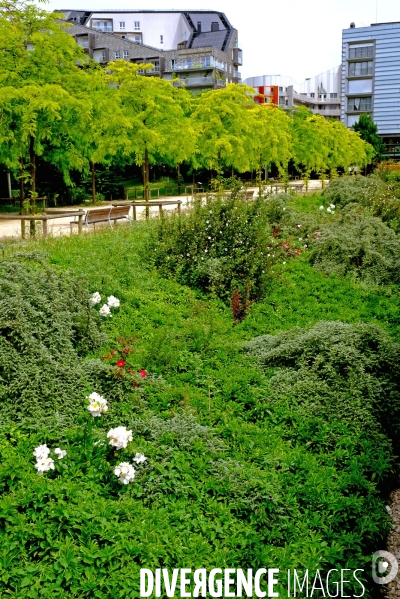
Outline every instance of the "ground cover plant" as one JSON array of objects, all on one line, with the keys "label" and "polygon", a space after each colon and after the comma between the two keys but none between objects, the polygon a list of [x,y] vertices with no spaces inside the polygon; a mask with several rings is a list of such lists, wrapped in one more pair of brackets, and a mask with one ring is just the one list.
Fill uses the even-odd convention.
[{"label": "ground cover plant", "polygon": [[[257,568],[272,564],[284,569],[366,568],[362,577],[369,597],[374,591],[368,576],[371,554],[382,545],[390,523],[385,506],[392,475],[396,474],[398,349],[400,325],[400,303],[397,285],[361,285],[350,275],[324,274],[310,263],[310,252],[320,228],[334,226],[342,211],[319,211],[320,198],[310,198],[307,212],[303,211],[307,198],[279,198],[268,205],[267,274],[262,298],[251,306],[245,319],[235,326],[231,311],[209,288],[188,287],[156,270],[149,248],[159,230],[154,222],[78,237],[36,242],[34,247],[47,253],[44,265],[9,256],[27,251],[23,245],[5,246],[0,271],[21,273],[14,278],[25,313],[35,313],[34,326],[51,310],[59,309],[59,326],[71,340],[64,350],[46,318],[48,332],[37,339],[24,314],[22,330],[32,337],[26,366],[41,361],[42,345],[69,380],[77,369],[84,374],[85,385],[63,391],[72,400],[60,425],[50,427],[26,406],[18,427],[5,418],[0,422],[1,551],[0,594],[5,597],[138,597],[140,567]],[[46,443],[55,466],[38,475],[34,450]],[[123,426],[127,447],[110,445],[109,431]],[[136,469],[128,485],[119,481],[131,471],[114,473],[122,462]],[[17,303],[5,294],[0,301],[4,324],[11,306]],[[53,394],[56,408],[62,410],[62,394]],[[2,396],[1,414],[9,414],[7,398]],[[92,417],[96,402],[108,409]],[[23,353],[15,373],[22,377]],[[13,360],[8,360],[5,375],[13,369]],[[16,328],[15,345],[23,334]],[[67,452],[60,460],[55,449]],[[109,341],[97,345],[104,333]],[[76,298],[69,290],[76,285]]]}]

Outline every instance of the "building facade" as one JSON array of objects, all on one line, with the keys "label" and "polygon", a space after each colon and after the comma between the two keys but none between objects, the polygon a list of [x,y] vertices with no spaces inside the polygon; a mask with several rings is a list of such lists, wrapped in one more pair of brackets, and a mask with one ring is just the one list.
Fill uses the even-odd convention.
[{"label": "building facade", "polygon": [[395,157],[400,158],[400,22],[373,24],[368,27],[356,28],[353,22],[348,29],[343,30],[342,39],[342,61],[341,84],[343,100],[342,104],[341,119],[348,127],[352,127],[362,113],[369,113],[378,128],[378,132],[385,142],[387,149],[386,158]]},{"label": "building facade", "polygon": [[328,119],[340,120],[341,91],[341,67],[338,66],[312,78],[306,79],[303,83],[297,84],[291,77],[276,75],[269,75],[247,78],[244,83],[254,88],[256,92],[255,100],[259,103],[272,103],[287,109],[302,105],[307,107],[312,112],[323,116]]},{"label": "building facade", "polygon": [[241,83],[241,75],[238,69],[242,63],[242,52],[238,43],[238,31],[232,27],[224,14],[213,11],[125,11],[109,10],[98,12],[80,11],[63,9],[59,11],[71,25],[68,31],[93,59],[102,64],[118,59],[122,59],[136,63],[150,63],[154,65],[152,69],[142,73],[173,80],[174,85],[185,86],[194,92],[222,87],[229,83]]}]

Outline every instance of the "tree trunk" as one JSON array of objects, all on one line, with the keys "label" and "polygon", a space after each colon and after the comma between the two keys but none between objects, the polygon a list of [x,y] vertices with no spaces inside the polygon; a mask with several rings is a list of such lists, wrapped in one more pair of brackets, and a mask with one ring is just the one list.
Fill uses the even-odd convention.
[{"label": "tree trunk", "polygon": [[178,195],[182,194],[181,193],[181,179],[180,168],[180,164],[178,164],[177,167],[177,171],[178,189]]},{"label": "tree trunk", "polygon": [[93,161],[91,164],[91,168],[92,186],[92,203],[94,204],[96,200],[96,193],[95,174],[95,164]]},{"label": "tree trunk", "polygon": [[143,197],[144,195],[144,201],[149,201],[149,164],[148,151],[146,146],[145,150],[145,154],[143,168],[143,182],[144,192]]},{"label": "tree trunk", "polygon": [[[24,169],[23,158],[20,158],[20,213],[21,215],[25,214],[24,203]],[[24,240],[25,239],[26,231],[26,221],[22,220],[21,223],[21,236]]]},{"label": "tree trunk", "polygon": [[[30,136],[29,152],[30,164],[30,211],[29,209],[30,214],[34,214],[36,207],[36,158],[34,150],[34,137]],[[36,229],[35,221],[31,220],[30,223],[30,235],[33,236],[35,235]]]}]

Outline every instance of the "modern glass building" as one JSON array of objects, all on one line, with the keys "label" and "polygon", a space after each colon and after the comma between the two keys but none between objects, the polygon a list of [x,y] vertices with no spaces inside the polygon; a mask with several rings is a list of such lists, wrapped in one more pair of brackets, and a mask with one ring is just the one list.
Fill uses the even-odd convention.
[{"label": "modern glass building", "polygon": [[341,115],[341,121],[351,128],[362,113],[369,113],[378,127],[378,132],[386,142],[387,148],[387,157],[400,157],[400,22],[373,24],[368,27],[362,27],[358,28],[352,23],[349,29],[343,30],[342,39],[342,59],[341,94],[342,98]]}]

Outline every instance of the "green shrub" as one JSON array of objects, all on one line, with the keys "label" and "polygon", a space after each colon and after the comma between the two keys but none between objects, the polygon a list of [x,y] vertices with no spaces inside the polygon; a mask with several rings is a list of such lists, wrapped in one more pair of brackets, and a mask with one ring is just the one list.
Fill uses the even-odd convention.
[{"label": "green shrub", "polygon": [[65,426],[69,424],[82,400],[87,384],[82,356],[99,347],[106,339],[99,331],[98,323],[100,318],[88,304],[89,292],[82,278],[70,272],[61,276],[56,270],[46,265],[41,254],[16,254],[8,260],[0,263],[0,393],[2,399],[0,411],[0,422],[3,426],[10,421],[28,426],[32,428]]},{"label": "green shrub", "polygon": [[381,218],[384,222],[398,233],[400,232],[400,185],[396,175],[387,178],[374,175],[367,177],[359,176],[351,177],[347,176],[333,180],[325,190],[323,194],[324,199],[329,203],[333,203],[338,207],[343,207],[351,203],[355,203],[366,209],[375,216]]},{"label": "green shrub", "polygon": [[234,290],[244,293],[248,287],[250,299],[262,296],[266,274],[266,248],[271,238],[271,231],[268,223],[267,202],[261,199],[249,202],[244,199],[240,192],[234,192],[229,196],[208,196],[204,206],[199,199],[190,213],[161,220],[157,228],[152,248],[148,252],[152,254],[156,266],[160,268],[161,273],[168,276],[175,275],[179,282],[198,288],[205,292],[211,292],[228,303]]},{"label": "green shrub", "polygon": [[323,197],[328,204],[332,203],[337,207],[343,207],[351,203],[359,203],[362,205],[370,205],[375,198],[385,191],[385,184],[379,177],[373,176],[366,177],[358,175],[356,176],[345,176],[333,179],[322,193]]},{"label": "green shrub", "polygon": [[374,284],[391,284],[400,282],[400,241],[395,232],[385,225],[379,218],[350,214],[344,216],[337,224],[320,227],[320,237],[314,240],[312,252],[310,258],[313,265],[326,274],[336,273],[341,276],[352,273],[361,280]]},{"label": "green shrub", "polygon": [[[285,417],[296,428],[310,429],[301,422],[305,418],[317,428],[329,424],[345,426],[348,435],[351,429],[360,442],[363,435],[386,450],[388,461],[391,455],[389,438],[397,450],[399,446],[400,420],[400,347],[380,328],[371,324],[350,325],[340,322],[322,322],[309,329],[295,329],[274,336],[268,335],[258,337],[246,344],[247,350],[257,357],[263,368],[267,371],[273,369],[273,374],[269,381],[270,391],[267,401],[274,411],[277,406],[288,405]],[[312,445],[321,449],[326,440],[320,444],[314,441]],[[337,441],[332,435],[329,442],[333,447]],[[306,443],[306,434],[303,439]]]}]

